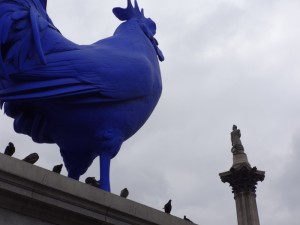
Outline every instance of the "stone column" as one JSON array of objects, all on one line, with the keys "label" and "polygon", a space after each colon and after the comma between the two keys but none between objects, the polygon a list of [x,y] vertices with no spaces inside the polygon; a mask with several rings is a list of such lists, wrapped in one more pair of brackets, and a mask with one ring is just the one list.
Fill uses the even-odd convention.
[{"label": "stone column", "polygon": [[[235,143],[232,143],[233,147],[232,146],[233,160],[233,164],[230,170],[219,174],[222,182],[227,183],[232,187],[232,192],[234,193],[234,197],[236,204],[236,208],[238,225],[259,225],[259,219],[257,206],[256,201],[256,186],[258,181],[263,181],[265,176],[265,171],[259,171],[256,167],[252,167],[248,161],[247,156],[244,152],[244,149],[239,139],[238,145],[235,145]],[[240,139],[240,132],[238,129],[239,137]]]}]

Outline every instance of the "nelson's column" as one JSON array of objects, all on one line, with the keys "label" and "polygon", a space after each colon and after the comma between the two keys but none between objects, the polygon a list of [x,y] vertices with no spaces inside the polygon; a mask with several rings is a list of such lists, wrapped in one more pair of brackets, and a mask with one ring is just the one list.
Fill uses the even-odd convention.
[{"label": "nelson's column", "polygon": [[257,206],[256,201],[256,186],[258,181],[263,181],[265,176],[265,171],[260,171],[255,167],[251,167],[248,161],[247,156],[244,151],[244,148],[240,140],[241,134],[240,130],[238,129],[236,125],[233,125],[233,130],[231,133],[231,138],[232,146],[231,151],[233,155],[233,164],[229,171],[225,172],[219,174],[221,179],[225,183],[229,183],[232,188],[232,192],[234,193],[234,198],[236,203],[236,207],[237,215],[238,225],[259,225],[259,219]]}]

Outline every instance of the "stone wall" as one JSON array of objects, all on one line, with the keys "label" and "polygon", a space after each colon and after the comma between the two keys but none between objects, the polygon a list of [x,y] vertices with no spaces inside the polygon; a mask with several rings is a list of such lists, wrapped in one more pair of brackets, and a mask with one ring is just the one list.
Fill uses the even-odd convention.
[{"label": "stone wall", "polygon": [[187,225],[191,223],[176,217],[138,203],[101,190],[69,178],[5,155],[0,153],[0,225],[50,225],[54,224],[61,225],[159,225]]}]

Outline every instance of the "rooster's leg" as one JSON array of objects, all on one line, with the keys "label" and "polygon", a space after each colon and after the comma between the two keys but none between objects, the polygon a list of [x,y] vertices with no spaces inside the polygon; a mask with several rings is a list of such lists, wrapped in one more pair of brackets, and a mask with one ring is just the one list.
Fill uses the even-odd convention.
[{"label": "rooster's leg", "polygon": [[100,188],[103,190],[110,192],[110,177],[109,179],[110,173],[110,164],[111,158],[109,154],[103,154],[101,155],[100,156]]},{"label": "rooster's leg", "polygon": [[80,174],[76,172],[72,171],[69,171],[68,173],[68,177],[73,178],[71,179],[79,180],[80,176]]},{"label": "rooster's leg", "polygon": [[100,153],[99,151],[100,159],[100,188],[103,190],[110,192],[110,162],[112,158],[116,156],[119,151],[124,139],[121,131],[117,129],[109,129],[100,135],[102,147]]}]

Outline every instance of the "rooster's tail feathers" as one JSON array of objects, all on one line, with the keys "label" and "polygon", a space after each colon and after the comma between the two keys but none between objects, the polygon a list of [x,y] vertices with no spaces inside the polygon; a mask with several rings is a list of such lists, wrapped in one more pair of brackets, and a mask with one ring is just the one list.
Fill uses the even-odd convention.
[{"label": "rooster's tail feathers", "polygon": [[44,30],[48,27],[56,29],[52,23],[46,12],[46,0],[1,0],[0,3],[0,79],[9,79],[9,74],[10,70],[16,71],[21,71],[23,65],[26,60],[39,60],[41,63],[46,64],[46,62],[40,38]]}]

